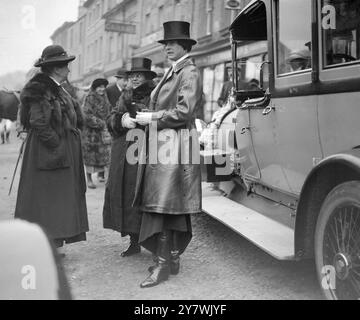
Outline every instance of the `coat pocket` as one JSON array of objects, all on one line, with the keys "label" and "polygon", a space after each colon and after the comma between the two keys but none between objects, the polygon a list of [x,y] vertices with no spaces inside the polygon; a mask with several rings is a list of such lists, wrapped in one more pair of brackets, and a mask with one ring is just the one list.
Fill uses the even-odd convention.
[{"label": "coat pocket", "polygon": [[44,145],[41,141],[38,141],[37,164],[37,168],[40,170],[51,170],[62,169],[70,167],[70,162],[68,157],[68,153],[66,147],[66,143],[64,138],[60,138],[60,145],[55,148],[49,148]]}]

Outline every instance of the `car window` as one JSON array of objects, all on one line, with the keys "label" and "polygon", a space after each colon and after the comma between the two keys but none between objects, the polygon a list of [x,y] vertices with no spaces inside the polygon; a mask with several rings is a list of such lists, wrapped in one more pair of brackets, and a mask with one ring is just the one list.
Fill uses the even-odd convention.
[{"label": "car window", "polygon": [[330,0],[321,0],[321,27],[323,54],[323,67],[327,67],[345,64],[360,60],[360,0],[350,0],[346,1]]},{"label": "car window", "polygon": [[278,0],[277,5],[277,74],[283,74],[297,72],[310,69],[311,67],[311,0]]}]

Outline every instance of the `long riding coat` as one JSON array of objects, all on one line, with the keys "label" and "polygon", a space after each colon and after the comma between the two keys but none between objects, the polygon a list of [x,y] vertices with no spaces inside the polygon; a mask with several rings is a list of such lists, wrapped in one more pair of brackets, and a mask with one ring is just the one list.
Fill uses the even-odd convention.
[{"label": "long riding coat", "polygon": [[[124,90],[116,106],[108,119],[108,127],[114,139],[113,140],[111,154],[111,161],[108,180],[105,195],[105,200],[103,212],[103,220],[104,228],[111,229],[120,232],[125,236],[131,233],[138,235],[141,221],[141,213],[138,206],[132,207],[133,203],[138,165],[135,158],[133,163],[128,163],[126,155],[129,147],[135,144],[135,140],[130,142],[132,131],[122,126],[121,120],[124,114],[128,112],[134,119],[136,116],[136,111],[140,111],[149,107],[150,95],[154,87],[153,81],[149,81],[133,90]],[[143,130],[144,128],[137,126],[137,129]],[[138,156],[138,153],[134,152],[134,156]]]},{"label": "long riding coat", "polygon": [[[187,58],[178,64],[170,74],[165,75],[151,95],[150,109],[156,112],[153,116],[158,130],[154,132],[154,124],[149,129],[148,164],[141,167],[138,173],[135,204],[141,202],[141,209],[145,212],[169,215],[186,215],[201,212],[201,177],[198,140],[195,123],[197,108],[201,107],[202,95],[202,85],[199,71],[191,59]],[[157,152],[158,159],[154,159],[154,148]]]},{"label": "long riding coat", "polygon": [[29,132],[25,148],[16,204],[15,217],[39,224],[46,230],[51,238],[73,242],[85,239],[85,232],[89,231],[85,196],[86,186],[82,156],[80,130],[83,120],[80,108],[76,101],[50,78],[43,73],[39,73],[26,85],[21,94],[21,119],[24,126]]}]

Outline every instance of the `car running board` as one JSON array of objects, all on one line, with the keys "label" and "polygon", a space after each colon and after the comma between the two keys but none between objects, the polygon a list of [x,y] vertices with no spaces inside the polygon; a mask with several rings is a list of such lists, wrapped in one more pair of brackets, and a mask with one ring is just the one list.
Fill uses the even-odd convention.
[{"label": "car running board", "polygon": [[202,202],[203,211],[241,235],[272,256],[280,260],[295,260],[294,237],[294,230],[257,212],[242,205],[223,196],[210,196],[202,198]]}]

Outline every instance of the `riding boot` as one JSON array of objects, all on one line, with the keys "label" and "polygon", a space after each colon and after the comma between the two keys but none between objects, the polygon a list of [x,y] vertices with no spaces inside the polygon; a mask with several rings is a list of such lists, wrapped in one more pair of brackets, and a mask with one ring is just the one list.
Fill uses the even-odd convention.
[{"label": "riding boot", "polygon": [[2,131],[1,136],[1,140],[2,142],[0,143],[5,144],[5,135]]},{"label": "riding boot", "polygon": [[139,236],[136,234],[130,234],[130,244],[129,248],[125,251],[121,253],[122,258],[123,257],[128,257],[137,254],[141,252],[141,248],[139,244],[138,245]]},{"label": "riding boot", "polygon": [[170,272],[169,264],[170,256],[170,231],[165,231],[160,234],[158,238],[157,253],[158,259],[158,263],[151,274],[141,283],[140,288],[146,288],[155,286],[164,281],[168,280]]},{"label": "riding boot", "polygon": [[151,274],[156,267],[158,263],[158,256],[155,254],[154,254],[152,256],[154,264],[155,263],[154,265],[149,267],[148,270]]},{"label": "riding boot", "polygon": [[170,271],[172,275],[176,275],[179,273],[180,267],[180,260],[179,241],[179,233],[176,231],[172,231],[172,244],[170,258]]},{"label": "riding boot", "polygon": [[[171,240],[170,263],[170,274],[172,275],[176,275],[179,273],[180,267],[180,256],[178,242],[178,232],[176,231],[171,231]],[[153,258],[155,265],[149,267],[148,270],[151,274],[153,272],[157,265],[158,263],[157,258],[154,254]]]},{"label": "riding boot", "polygon": [[10,143],[10,132],[6,132],[6,142],[9,143]]}]

